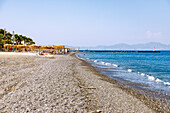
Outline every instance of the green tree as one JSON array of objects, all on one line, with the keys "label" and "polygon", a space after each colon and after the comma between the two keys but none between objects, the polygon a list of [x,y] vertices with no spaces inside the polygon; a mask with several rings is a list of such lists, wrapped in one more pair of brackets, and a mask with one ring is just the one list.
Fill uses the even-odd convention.
[{"label": "green tree", "polygon": [[18,34],[13,35],[15,36],[15,40],[17,46],[18,45],[18,41],[19,37]]},{"label": "green tree", "polygon": [[33,41],[31,41],[30,44],[35,44],[35,42]]},{"label": "green tree", "polygon": [[22,37],[24,36],[20,35],[19,34],[18,41],[20,45],[23,40]]},{"label": "green tree", "polygon": [[20,35],[16,34],[13,36],[16,38],[12,39],[12,34],[11,33],[6,31],[5,33],[5,37],[4,34],[4,29],[0,29],[0,44],[1,42],[5,44],[6,41],[9,45],[10,42],[11,44],[15,42],[12,42],[12,40],[16,42],[17,46],[18,44],[22,44],[22,40],[24,44],[35,44],[35,42],[30,38],[28,38],[25,36]]},{"label": "green tree", "polygon": [[30,38],[27,38],[26,41],[26,43],[30,45],[32,41],[33,42],[34,41]]},{"label": "green tree", "polygon": [[3,40],[4,36],[3,34],[0,34],[0,44],[2,40]]},{"label": "green tree", "polygon": [[0,29],[0,34],[4,34],[4,29]]},{"label": "green tree", "polygon": [[12,34],[8,32],[6,35],[6,38],[8,45],[10,41],[11,43],[11,40]]},{"label": "green tree", "polygon": [[26,36],[22,36],[23,42],[24,40],[24,45],[25,45],[27,38]]},{"label": "green tree", "polygon": [[[6,35],[2,37],[1,41],[5,44],[6,40]],[[0,34],[4,35],[4,29],[0,29]],[[5,32],[5,34],[6,34],[6,33]]]}]

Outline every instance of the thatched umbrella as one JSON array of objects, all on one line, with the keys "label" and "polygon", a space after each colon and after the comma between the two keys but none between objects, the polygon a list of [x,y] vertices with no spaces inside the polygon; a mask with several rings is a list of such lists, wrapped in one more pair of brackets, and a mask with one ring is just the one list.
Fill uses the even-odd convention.
[{"label": "thatched umbrella", "polygon": [[4,47],[8,47],[12,44],[4,44]]},{"label": "thatched umbrella", "polygon": [[41,46],[39,45],[29,45],[29,49],[30,47],[33,51],[33,49],[38,49],[39,50]]},{"label": "thatched umbrella", "polygon": [[47,48],[50,49],[54,49],[52,46],[48,45]]},{"label": "thatched umbrella", "polygon": [[17,45],[17,49],[18,48],[22,50],[25,49],[26,45]]},{"label": "thatched umbrella", "polygon": [[17,45],[12,45],[9,47],[13,47],[12,48],[14,52],[14,48],[17,48]]},{"label": "thatched umbrella", "polygon": [[50,49],[50,52],[53,52],[51,50],[53,50],[55,48],[49,45],[47,46],[49,50]]},{"label": "thatched umbrella", "polygon": [[10,44],[4,44],[5,51],[9,50],[7,49],[12,45]]},{"label": "thatched umbrella", "polygon": [[43,49],[48,50],[55,49],[51,46],[49,45],[47,46],[41,46],[40,49]]},{"label": "thatched umbrella", "polygon": [[40,49],[53,49],[53,47],[49,45],[47,46],[41,46]]},{"label": "thatched umbrella", "polygon": [[38,49],[42,46],[39,45],[29,45],[29,48]]},{"label": "thatched umbrella", "polygon": [[17,48],[21,48],[21,49],[26,47],[26,45],[17,45]]}]

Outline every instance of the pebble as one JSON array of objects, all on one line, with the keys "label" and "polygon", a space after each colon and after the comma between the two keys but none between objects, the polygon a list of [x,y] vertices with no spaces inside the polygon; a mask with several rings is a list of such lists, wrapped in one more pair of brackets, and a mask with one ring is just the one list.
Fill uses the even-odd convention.
[{"label": "pebble", "polygon": [[[127,94],[120,89],[113,87],[113,85],[107,82],[100,80],[98,76],[91,71],[87,71],[88,66],[86,68],[81,65],[82,62],[76,58],[72,56],[66,55],[57,55],[54,59],[34,57],[32,56],[0,56],[0,63],[2,68],[1,73],[0,80],[0,87],[2,90],[0,90],[0,94],[4,93],[3,90],[5,89],[13,82],[18,83],[17,89],[13,89],[9,92],[4,95],[1,99],[3,102],[3,106],[0,106],[0,112],[46,112],[75,112],[86,113],[91,111],[102,112],[147,112],[152,113],[153,111],[144,104],[137,99],[132,96]],[[80,83],[83,83],[86,87],[89,86],[95,87],[97,89],[86,89],[77,87],[75,86]],[[1,62],[6,62],[5,64],[1,64]],[[3,80],[5,83],[1,84]],[[18,79],[12,79],[16,77]],[[19,86],[25,84],[21,87]]]}]

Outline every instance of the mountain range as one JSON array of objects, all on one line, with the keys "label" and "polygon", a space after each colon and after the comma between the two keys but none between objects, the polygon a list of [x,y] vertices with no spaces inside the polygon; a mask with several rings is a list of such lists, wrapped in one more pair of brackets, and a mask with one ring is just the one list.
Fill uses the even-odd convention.
[{"label": "mountain range", "polygon": [[[93,47],[79,47],[80,50],[88,50],[86,49],[91,50],[154,50],[155,47],[155,50],[170,50],[170,44],[166,45],[168,44],[164,44],[157,42],[149,42],[151,43],[138,44],[134,44],[130,45],[130,44],[123,43],[112,45],[107,46],[105,45],[100,45]],[[79,48],[77,47],[73,47],[69,46],[67,47],[74,48]]]}]

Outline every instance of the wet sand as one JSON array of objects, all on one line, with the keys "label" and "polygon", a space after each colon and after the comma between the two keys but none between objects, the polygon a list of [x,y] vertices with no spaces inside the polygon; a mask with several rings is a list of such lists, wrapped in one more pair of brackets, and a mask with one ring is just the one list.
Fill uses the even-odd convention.
[{"label": "wet sand", "polygon": [[64,112],[105,112],[142,112],[146,113],[159,112],[168,112],[169,109],[168,106],[160,104],[160,102],[152,99],[145,95],[140,94],[135,90],[129,87],[117,84],[117,81],[106,76],[102,74],[96,69],[86,62],[78,59],[74,54],[71,55],[59,55],[54,58],[44,58],[33,56],[22,55],[18,56],[14,55],[0,55],[0,112]]}]

